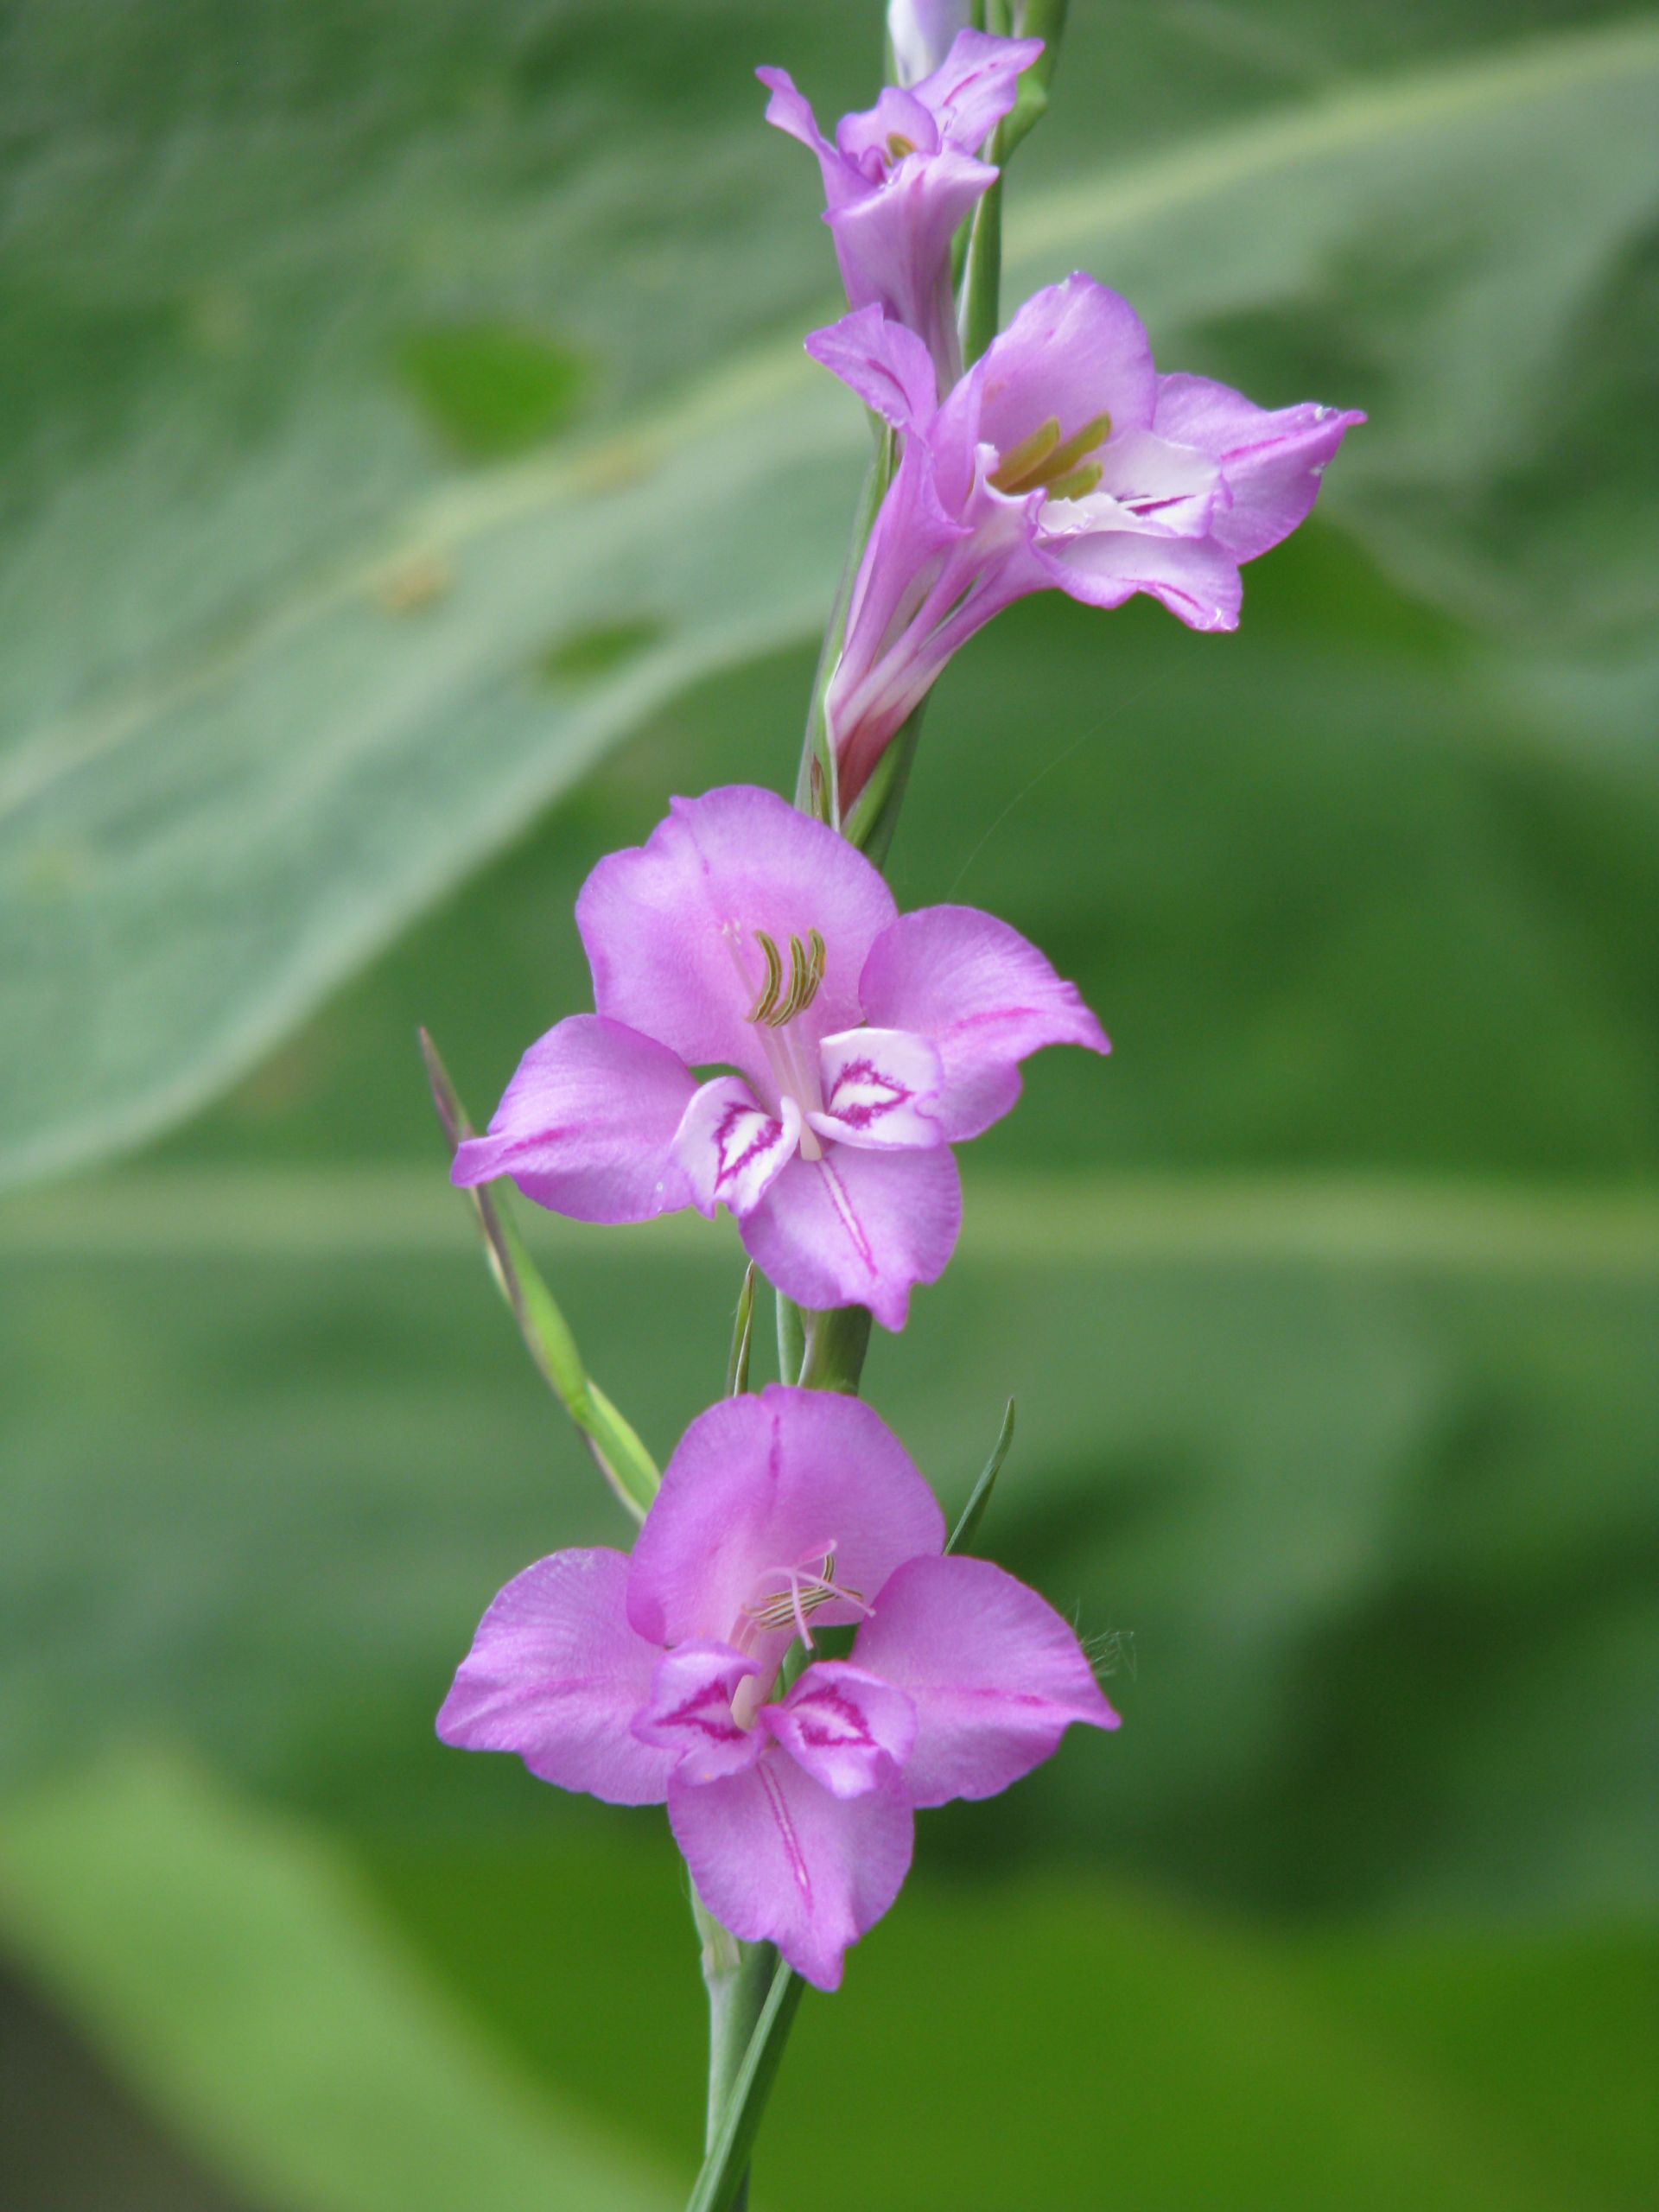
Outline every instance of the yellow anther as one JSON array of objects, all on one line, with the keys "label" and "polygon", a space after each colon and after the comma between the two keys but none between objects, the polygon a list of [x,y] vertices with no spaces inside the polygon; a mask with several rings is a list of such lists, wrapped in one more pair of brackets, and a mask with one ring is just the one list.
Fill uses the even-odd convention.
[{"label": "yellow anther", "polygon": [[[1067,498],[1079,496],[1077,489],[1062,491],[1059,486],[1078,474],[1078,464],[1110,435],[1111,416],[1103,411],[1062,442],[1058,419],[1052,417],[1003,455],[989,480],[994,487],[1012,495],[1046,487],[1053,496]],[[1096,466],[1095,481],[1099,481],[1099,465]]]},{"label": "yellow anther", "polygon": [[917,151],[914,143],[897,132],[889,135],[886,143],[890,160],[895,162]]},{"label": "yellow anther", "polygon": [[1098,484],[1103,473],[1102,462],[1091,461],[1081,464],[1052,483],[1048,487],[1050,499],[1060,500],[1075,499],[1084,496]]},{"label": "yellow anther", "polygon": [[766,963],[766,976],[760,990],[746,1018],[750,1023],[772,1021],[782,982],[782,963],[777,945],[766,932],[757,930],[753,934]]}]

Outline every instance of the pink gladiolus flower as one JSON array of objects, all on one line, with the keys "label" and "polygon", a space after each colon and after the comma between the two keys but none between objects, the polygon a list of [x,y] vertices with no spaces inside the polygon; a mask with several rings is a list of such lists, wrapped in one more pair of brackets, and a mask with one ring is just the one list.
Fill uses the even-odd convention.
[{"label": "pink gladiolus flower", "polygon": [[[1068,1725],[1118,1726],[1071,1629],[1041,1598],[988,1561],[943,1555],[944,1523],[932,1493],[879,1416],[855,1399],[776,1386],[718,1403],[694,1421],[672,1457],[630,1559],[609,1549],[571,1550],[545,1558],[511,1581],[489,1606],[437,1719],[440,1738],[461,1748],[514,1751],[541,1780],[620,1804],[663,1802],[704,1906],[741,1940],[774,1942],[793,1967],[823,1989],[838,1986],[845,1949],[887,1911],[909,1868],[915,1808],[997,1795],[1052,1754]],[[859,1624],[850,1661],[815,1660],[778,1699],[780,1666],[798,1638],[810,1651],[817,1628]]]},{"label": "pink gladiolus flower", "polygon": [[940,392],[949,390],[962,368],[951,286],[950,245],[957,227],[998,174],[976,154],[993,127],[1014,105],[1017,76],[1041,54],[1041,41],[1001,39],[969,29],[957,34],[942,65],[906,89],[886,87],[874,109],[842,118],[833,144],[820,135],[811,108],[785,71],[763,67],[755,73],[772,92],[766,119],[805,144],[820,160],[827,213],[849,300],[855,308],[872,304],[918,335],[930,352]]},{"label": "pink gladiolus flower", "polygon": [[[626,1224],[694,1205],[709,1218],[722,1204],[738,1218],[744,1246],[777,1288],[804,1307],[866,1305],[888,1329],[903,1327],[911,1287],[939,1276],[960,1226],[960,1185],[950,1145],[977,1135],[1012,1108],[1020,1090],[1018,1063],[1039,1047],[1063,1042],[1109,1050],[1096,1018],[1038,950],[1001,922],[969,908],[941,906],[901,917],[880,874],[853,846],[769,791],[737,785],[673,804],[645,845],[602,860],[580,893],[575,916],[594,976],[596,1014],[564,1020],[527,1052],[485,1135],[459,1147],[452,1179],[466,1186],[505,1174],[536,1204],[578,1219]],[[728,1069],[698,1084],[692,1068]]]},{"label": "pink gladiolus flower", "polygon": [[936,400],[931,359],[913,334],[868,308],[808,338],[807,350],[905,435],[904,454],[860,564],[842,654],[826,699],[843,806],[855,796],[885,746],[963,643],[1014,599],[1051,587],[1102,608],[1147,592],[1198,631],[1235,628],[1241,602],[1240,566],[1278,543],[1307,516],[1325,466],[1361,414],[1307,404],[1266,411],[1228,387],[1198,376],[1156,373],[1145,327],[1125,300],[1082,274],[1035,294],[942,403]]}]

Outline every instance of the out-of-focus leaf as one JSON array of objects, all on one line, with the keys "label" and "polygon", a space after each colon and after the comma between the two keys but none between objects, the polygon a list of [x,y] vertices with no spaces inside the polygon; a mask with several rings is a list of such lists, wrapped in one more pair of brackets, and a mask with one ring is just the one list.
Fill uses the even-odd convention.
[{"label": "out-of-focus leaf", "polygon": [[168,1760],[124,1757],[0,1809],[0,1941],[67,2006],[116,2068],[212,2167],[273,2212],[512,2212],[527,2204],[594,2212],[662,2212],[677,2199],[644,2164],[534,2090],[431,1980],[339,1855],[315,1835],[243,1803],[195,1771]]},{"label": "out-of-focus leaf", "polygon": [[[1446,1186],[1121,1179],[995,1183],[969,1164],[963,1248],[905,1334],[872,1346],[868,1393],[956,1510],[1011,1383],[1021,1395],[1021,1478],[1001,1497],[992,1550],[1094,1635],[1133,1635],[1137,1678],[1113,1684],[1127,1726],[1106,1747],[1071,1747],[1015,1793],[932,1820],[935,1851],[1110,1853],[1216,1891],[1291,1904],[1615,1909],[1651,1900],[1653,1811],[1640,1745],[1652,1658],[1645,1587],[1659,1433],[1659,1227],[1652,1205],[1614,1196],[1461,1193]],[[435,1175],[181,1171],[11,1201],[0,1249],[12,1294],[0,1357],[9,1493],[0,1566],[0,1757],[14,1776],[130,1729],[163,1721],[245,1778],[355,1821],[558,1821],[569,1808],[507,1761],[465,1759],[433,1744],[430,1719],[485,1602],[515,1571],[558,1545],[614,1541],[613,1513],[476,1273],[469,1223]],[[732,1236],[688,1218],[623,1235],[548,1223],[538,1236],[596,1361],[628,1381],[631,1406],[658,1459],[721,1385],[742,1257]],[[1538,1789],[1539,1730],[1550,1732],[1554,1788]]]},{"label": "out-of-focus leaf", "polygon": [[948,1553],[972,1549],[976,1534],[989,1503],[995,1484],[1013,1440],[1015,1417],[1015,1400],[1009,1397],[993,1449],[952,1530],[946,1547]]},{"label": "out-of-focus leaf", "polygon": [[[804,169],[722,90],[698,126],[674,104],[730,68],[756,24],[735,16],[709,38],[665,9],[620,41],[609,8],[547,30],[537,10],[425,11],[390,41],[294,10],[269,56],[249,42],[245,9],[215,10],[140,55],[77,6],[22,14],[6,80],[26,118],[7,278],[32,340],[7,550],[5,747],[0,757],[0,1028],[27,1041],[0,1070],[1,1174],[38,1174],[154,1130],[206,1097],[668,696],[821,620],[856,485],[857,414],[799,355],[796,332],[743,351],[766,322],[802,320],[822,262]],[[1420,588],[1496,621],[1630,626],[1652,606],[1649,353],[1625,314],[1659,195],[1649,163],[1659,35],[1644,18],[1378,79],[1388,41],[1268,73],[1304,89],[1243,126],[1237,66],[1198,77],[1157,146],[1086,169],[1060,120],[1069,96],[1087,119],[1089,26],[1074,25],[1042,147],[1069,181],[1022,190],[1009,211],[1015,286],[1078,258],[1138,296],[1164,359],[1243,378],[1269,400],[1320,394],[1370,406],[1375,421],[1332,479],[1330,505]],[[450,456],[557,420],[581,387],[602,397],[589,426],[480,471]],[[1097,31],[1117,107],[1169,30]],[[594,359],[553,391],[534,363]],[[828,7],[799,35],[827,40]]]},{"label": "out-of-focus leaf", "polygon": [[[755,2172],[758,2202],[823,2212],[854,2199],[880,2212],[919,2206],[1127,2203],[1147,2212],[1382,2212],[1408,2201],[1449,2212],[1634,2212],[1652,2166],[1656,2018],[1649,1994],[1659,1954],[1650,1926],[1547,1931],[1528,1925],[1300,1933],[1189,1907],[1105,1872],[1026,1875],[981,1865],[931,1878],[929,1815],[920,1816],[918,1867],[890,1916],[853,1953],[837,1999],[804,2006],[760,2139]],[[558,1843],[463,1849],[410,1836],[371,1847],[368,1862],[382,1894],[437,1965],[561,2094],[578,2095],[613,2126],[638,2112],[651,2142],[673,2150],[696,2111],[693,1998],[678,1991],[686,1941],[667,1839],[614,1830]],[[572,2011],[546,2001],[543,1983],[559,1974],[561,1914],[626,1965]],[[661,1986],[673,2024],[623,2083],[615,2053],[632,2049],[636,1991]],[[855,2098],[857,2132],[823,2127],[824,2082]],[[525,1929],[547,1929],[525,1980]]]}]

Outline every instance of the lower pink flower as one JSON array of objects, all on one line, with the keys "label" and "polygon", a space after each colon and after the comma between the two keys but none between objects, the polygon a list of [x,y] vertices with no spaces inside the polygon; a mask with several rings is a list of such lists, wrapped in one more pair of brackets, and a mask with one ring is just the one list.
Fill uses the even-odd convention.
[{"label": "lower pink flower", "polygon": [[[485,1135],[459,1147],[452,1178],[465,1186],[506,1174],[534,1203],[581,1220],[633,1223],[688,1206],[734,1213],[747,1252],[785,1296],[812,1310],[861,1303],[891,1330],[904,1325],[912,1286],[937,1279],[956,1244],[961,1193],[951,1145],[976,1135],[1011,1109],[1020,1092],[1019,1063],[1042,1046],[1067,1043],[1107,1051],[1096,1019],[1036,949],[1001,921],[971,909],[944,906],[900,916],[881,875],[853,846],[769,791],[740,785],[678,801],[644,847],[602,860],[582,889],[575,915],[594,975],[596,1014],[565,1020],[529,1049]],[[721,1070],[699,1084],[693,1068]]]},{"label": "lower pink flower", "polygon": [[[774,1942],[792,1967],[823,1989],[838,1986],[845,1950],[887,1912],[909,1870],[915,1808],[998,1794],[1048,1757],[1073,1721],[1109,1730],[1119,1725],[1071,1627],[1035,1593],[988,1561],[943,1555],[944,1522],[932,1493],[880,1417],[855,1399],[774,1386],[715,1405],[691,1424],[671,1459],[630,1559],[609,1550],[565,1551],[539,1561],[510,1583],[488,1608],[437,1719],[441,1738],[461,1748],[515,1751],[542,1780],[618,1803],[663,1802],[705,1907],[740,1939]],[[858,1624],[850,1660],[813,1660],[779,1697],[785,1658],[820,1628]]]}]

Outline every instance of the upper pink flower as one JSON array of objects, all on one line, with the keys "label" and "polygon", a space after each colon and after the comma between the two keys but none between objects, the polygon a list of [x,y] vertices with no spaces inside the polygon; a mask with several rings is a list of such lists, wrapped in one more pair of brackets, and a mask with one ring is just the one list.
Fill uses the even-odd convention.
[{"label": "upper pink flower", "polygon": [[[464,1748],[513,1751],[543,1781],[619,1803],[663,1802],[704,1906],[741,1940],[774,1942],[792,1967],[823,1989],[838,1986],[845,1949],[887,1911],[910,1866],[914,1808],[996,1795],[1050,1756],[1069,1725],[1118,1726],[1071,1627],[1035,1593],[988,1561],[943,1555],[944,1524],[932,1493],[880,1417],[855,1399],[779,1387],[715,1404],[692,1423],[671,1460],[630,1559],[611,1550],[571,1550],[544,1558],[507,1585],[488,1608],[437,1719],[442,1739]],[[859,1624],[849,1662],[816,1660],[776,1699],[782,1662],[798,1639],[811,1649],[814,1628]]]},{"label": "upper pink flower", "polygon": [[962,368],[951,286],[950,246],[957,228],[998,173],[976,156],[994,125],[1014,106],[1017,77],[1043,51],[1040,40],[1007,40],[966,29],[957,35],[943,63],[906,89],[886,87],[874,109],[842,118],[833,143],[822,137],[810,105],[784,71],[763,67],[755,73],[772,92],[766,119],[804,143],[820,160],[829,222],[849,300],[855,308],[872,304],[917,334],[929,349],[940,392],[949,389]]},{"label": "upper pink flower", "polygon": [[904,454],[860,563],[842,654],[826,700],[843,805],[855,796],[883,748],[963,643],[1014,599],[1050,587],[1103,608],[1145,591],[1198,631],[1235,628],[1241,601],[1240,566],[1281,542],[1311,511],[1325,467],[1362,414],[1308,404],[1266,411],[1229,387],[1193,375],[1156,373],[1145,327],[1125,299],[1078,273],[1036,294],[942,402],[936,399],[931,358],[912,334],[867,309],[808,338],[807,350],[905,435]]},{"label": "upper pink flower", "polygon": [[[575,916],[593,974],[596,1014],[563,1020],[528,1050],[484,1136],[461,1145],[451,1172],[462,1186],[505,1174],[536,1204],[582,1220],[632,1223],[693,1205],[709,1217],[723,1204],[738,1217],[744,1247],[778,1289],[806,1308],[866,1305],[888,1329],[902,1327],[912,1285],[936,1280],[950,1257],[960,1223],[960,1185],[950,1145],[977,1135],[1010,1109],[1020,1093],[1019,1061],[1046,1044],[1109,1049],[1096,1018],[1038,950],[1001,922],[969,908],[941,906],[901,917],[881,875],[852,845],[768,791],[736,785],[673,804],[645,846],[601,861],[579,896]],[[698,1084],[692,1068],[732,1069]]]}]

